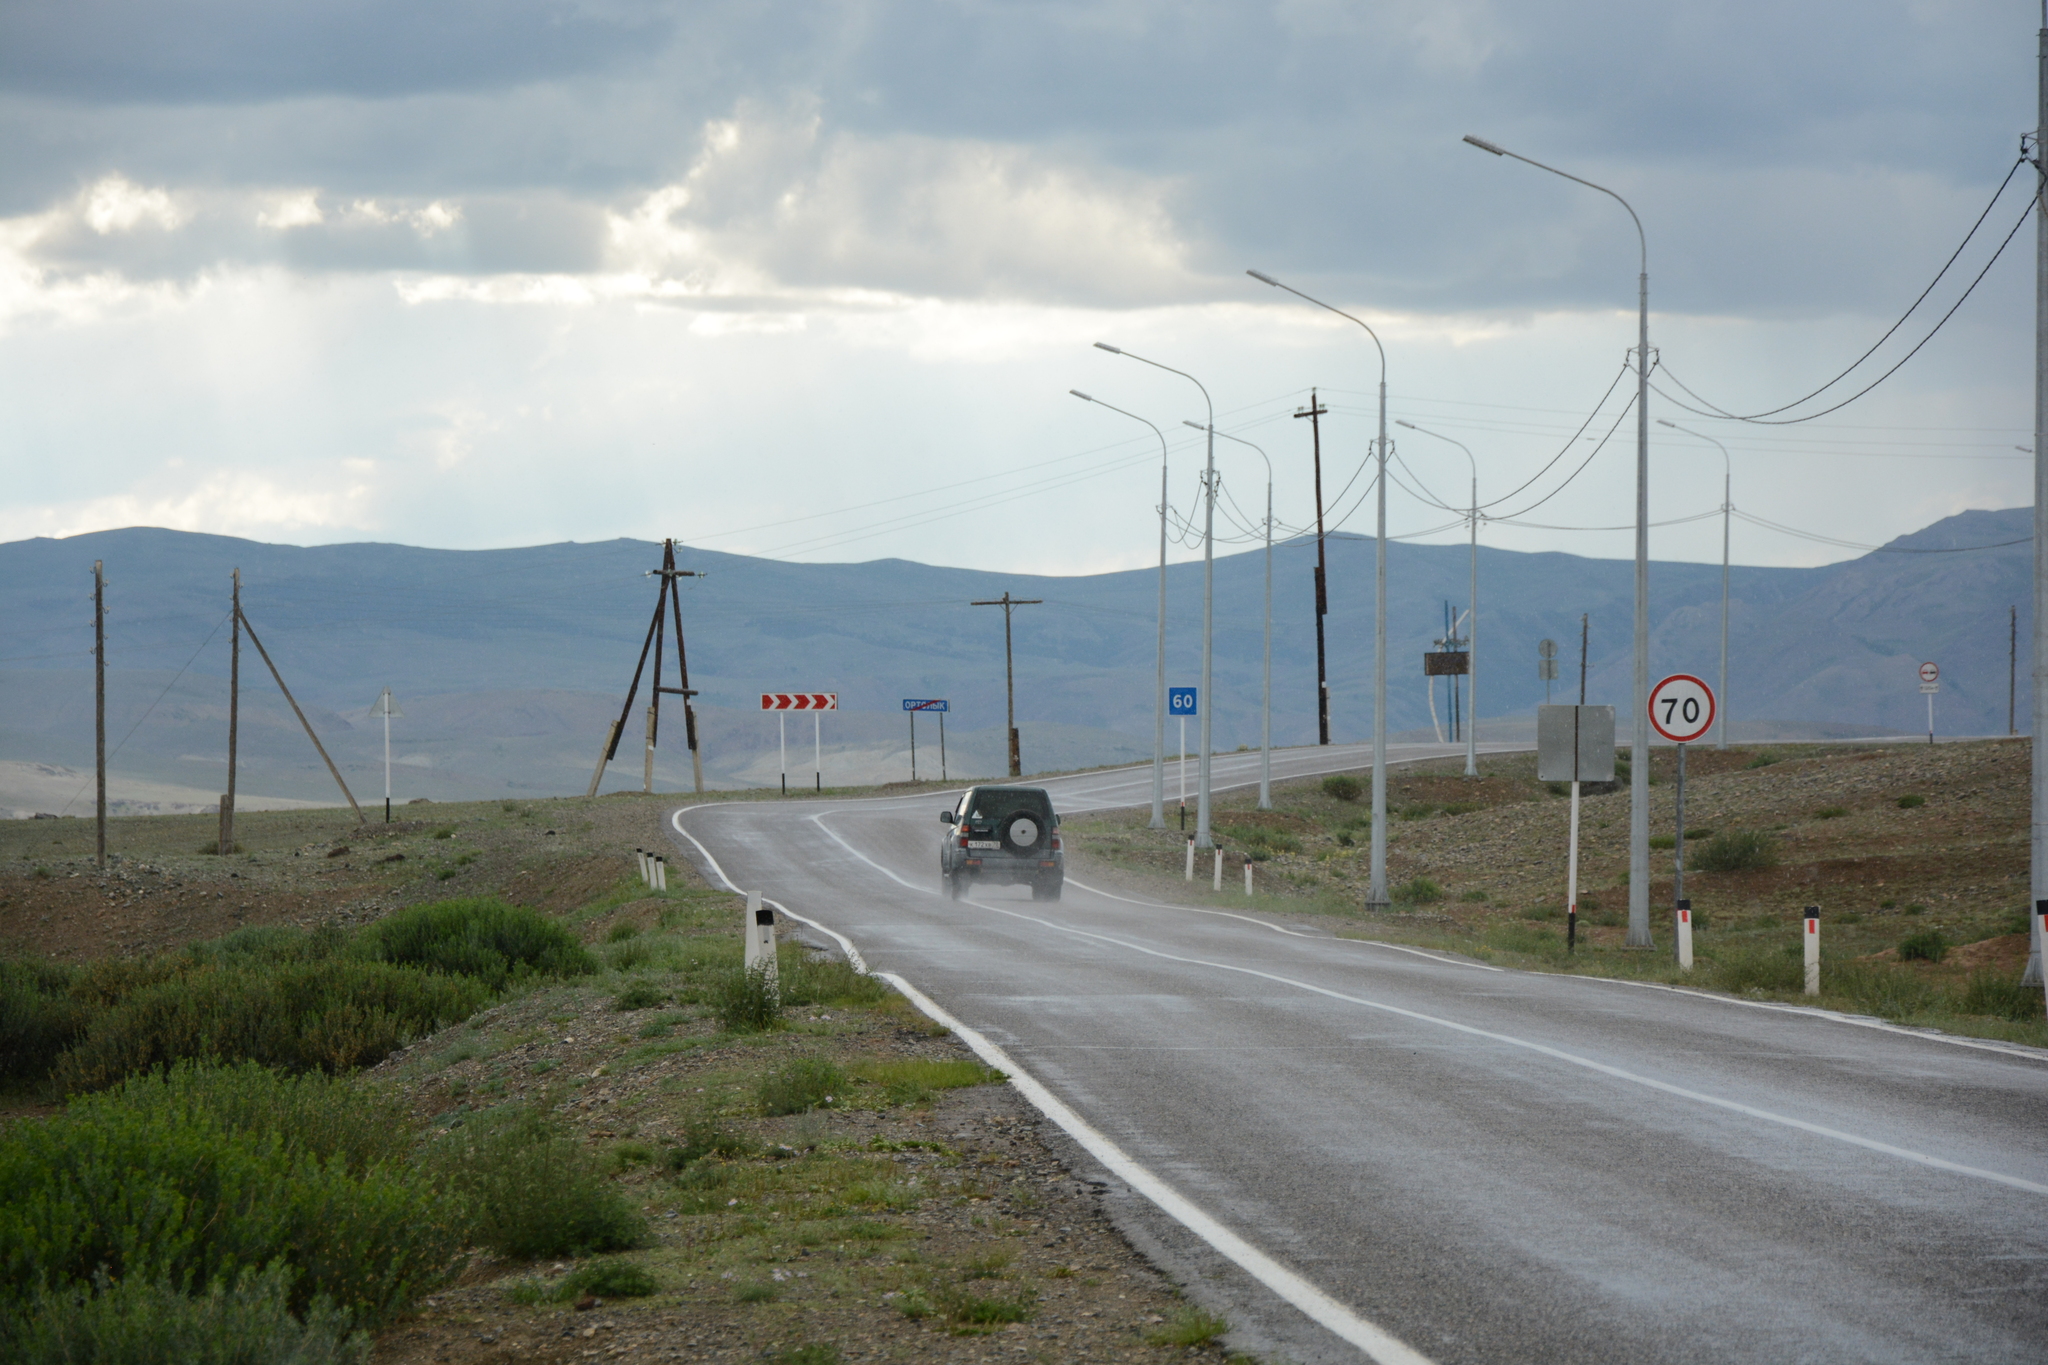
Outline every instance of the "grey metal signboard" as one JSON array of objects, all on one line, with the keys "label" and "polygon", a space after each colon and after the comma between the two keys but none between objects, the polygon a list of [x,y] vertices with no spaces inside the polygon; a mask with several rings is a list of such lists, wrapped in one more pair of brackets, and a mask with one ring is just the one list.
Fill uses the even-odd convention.
[{"label": "grey metal signboard", "polygon": [[1613,706],[1544,705],[1538,708],[1538,780],[1546,781],[1606,782],[1614,780],[1615,748],[1615,723]]}]

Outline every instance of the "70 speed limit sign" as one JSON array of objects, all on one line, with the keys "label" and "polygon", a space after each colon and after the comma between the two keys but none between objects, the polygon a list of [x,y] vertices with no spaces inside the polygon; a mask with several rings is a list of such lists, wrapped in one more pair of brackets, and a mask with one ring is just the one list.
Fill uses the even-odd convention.
[{"label": "70 speed limit sign", "polygon": [[1704,681],[1692,675],[1678,674],[1664,678],[1651,689],[1648,708],[1651,723],[1661,736],[1675,743],[1689,743],[1708,732],[1714,721],[1716,704],[1712,690]]}]

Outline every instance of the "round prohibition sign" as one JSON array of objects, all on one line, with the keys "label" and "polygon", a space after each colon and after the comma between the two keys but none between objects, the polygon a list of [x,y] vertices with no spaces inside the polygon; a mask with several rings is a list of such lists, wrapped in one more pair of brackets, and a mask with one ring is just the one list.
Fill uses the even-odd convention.
[{"label": "round prohibition sign", "polygon": [[1679,674],[1666,677],[1652,688],[1649,701],[1649,715],[1653,726],[1662,737],[1675,743],[1690,743],[1706,733],[1714,722],[1716,703],[1712,690],[1704,681],[1692,675]]},{"label": "round prohibition sign", "polygon": [[1918,669],[1920,680],[1924,683],[1931,684],[1938,681],[1940,674],[1939,666],[1934,662],[1930,661],[1922,663]]}]

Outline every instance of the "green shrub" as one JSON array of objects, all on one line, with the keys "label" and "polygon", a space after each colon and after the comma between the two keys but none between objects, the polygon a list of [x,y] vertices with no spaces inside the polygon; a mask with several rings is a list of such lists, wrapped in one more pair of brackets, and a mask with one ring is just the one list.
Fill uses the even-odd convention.
[{"label": "green shrub", "polygon": [[475,1242],[501,1256],[522,1260],[635,1248],[646,1240],[645,1223],[603,1175],[596,1161],[575,1139],[538,1112],[521,1107],[464,1125],[441,1137],[430,1153],[431,1162],[462,1201]]},{"label": "green shrub", "polygon": [[1900,809],[1914,809],[1924,806],[1926,797],[1919,794],[1908,794],[1898,798],[1896,804]]},{"label": "green shrub", "polygon": [[1799,957],[1761,947],[1725,951],[1713,961],[1708,978],[1713,986],[1732,992],[1790,992],[1802,989],[1804,980],[1802,961]]},{"label": "green shrub", "polygon": [[1008,1078],[1002,1073],[975,1062],[960,1060],[906,1059],[864,1062],[854,1065],[853,1074],[860,1079],[882,1087],[890,1104],[918,1104],[927,1101],[935,1091],[1004,1081]]},{"label": "green shrub", "polygon": [[1897,953],[1900,961],[1925,961],[1938,964],[1944,957],[1948,947],[1947,941],[1939,931],[1929,929],[1910,935],[1899,943]]},{"label": "green shrub", "polygon": [[1936,985],[1909,969],[1882,963],[1853,961],[1828,961],[1823,964],[1821,984],[1826,995],[1847,999],[1860,1011],[1891,1020],[1904,1019],[1939,1008],[1942,994]]},{"label": "green shrub", "polygon": [[1433,880],[1425,876],[1418,876],[1394,889],[1392,894],[1395,901],[1410,904],[1424,904],[1440,902],[1444,894],[1441,886]]},{"label": "green shrub", "polygon": [[1844,817],[1849,813],[1847,808],[1842,806],[1831,806],[1822,808],[1815,812],[1815,820],[1830,820]]},{"label": "green shrub", "polygon": [[184,951],[197,961],[219,965],[274,964],[320,960],[335,954],[345,947],[347,936],[338,926],[326,925],[311,933],[290,925],[248,925],[221,937],[192,944]]},{"label": "green shrub", "polygon": [[812,955],[798,949],[786,955],[780,965],[779,998],[785,1006],[815,1005],[852,1007],[878,1004],[891,994],[887,983],[873,976],[857,972],[847,962]]},{"label": "green shrub", "polygon": [[643,980],[634,980],[614,998],[613,1007],[615,1011],[631,1011],[649,1008],[662,1004],[670,993],[650,982]]},{"label": "green shrub", "polygon": [[598,971],[596,960],[564,926],[532,910],[485,898],[444,901],[403,910],[367,927],[358,937],[357,950],[376,960],[413,965],[476,978],[497,992],[516,978],[529,975],[574,976]]},{"label": "green shrub", "polygon": [[1324,778],[1321,785],[1324,793],[1340,801],[1349,802],[1357,801],[1363,791],[1363,786],[1357,778],[1346,774],[1334,774]]},{"label": "green shrub", "polygon": [[572,1301],[587,1294],[604,1299],[614,1299],[650,1296],[657,1292],[657,1282],[645,1268],[632,1262],[614,1259],[591,1262],[580,1267],[563,1278],[556,1287],[552,1295],[557,1301]]},{"label": "green shrub", "polygon": [[1745,768],[1756,769],[1772,765],[1780,761],[1780,756],[1771,750],[1762,750],[1757,753],[1745,764]]},{"label": "green shrub", "polygon": [[1648,842],[1650,848],[1662,850],[1667,849],[1674,849],[1676,845],[1676,835],[1659,835],[1651,835]]},{"label": "green shrub", "polygon": [[0,1084],[44,1080],[60,1054],[84,1035],[92,1014],[87,1002],[75,997],[71,988],[79,972],[62,964],[23,960],[0,962]]},{"label": "green shrub", "polygon": [[841,1365],[843,1359],[838,1347],[828,1343],[811,1343],[783,1350],[770,1357],[771,1365]]},{"label": "green shrub", "polygon": [[779,1021],[781,1008],[777,975],[765,965],[752,969],[734,967],[719,973],[713,979],[709,992],[723,1028],[730,1032],[758,1032],[775,1027]]},{"label": "green shrub", "polygon": [[605,955],[607,964],[615,971],[630,971],[656,961],[659,951],[647,941],[635,938],[608,945]]},{"label": "green shrub", "polygon": [[735,1301],[742,1304],[755,1304],[771,1302],[777,1297],[778,1292],[774,1283],[763,1281],[750,1281],[739,1285],[734,1292]]},{"label": "green shrub", "polygon": [[801,1113],[828,1103],[835,1097],[844,1095],[848,1082],[846,1074],[830,1060],[816,1057],[800,1057],[761,1078],[756,1092],[763,1112],[772,1116]]},{"label": "green shrub", "polygon": [[[444,1279],[465,1239],[455,1204],[416,1165],[382,1160],[356,1168],[321,1154],[320,1125],[302,1117],[332,1110],[324,1099],[298,1105],[300,1116],[271,1123],[260,1114],[236,1113],[255,1083],[236,1077],[218,1085],[201,1070],[180,1070],[171,1076],[75,1100],[56,1118],[16,1124],[0,1137],[0,1319],[19,1321],[49,1294],[82,1293],[103,1273],[116,1284],[226,1285],[278,1263],[292,1271],[290,1303],[297,1312],[324,1298],[355,1320],[380,1322]],[[337,1136],[328,1146],[341,1154],[351,1143]],[[113,1301],[105,1311],[118,1317],[126,1301]],[[316,1077],[313,1086],[347,1086]]]},{"label": "green shrub", "polygon": [[1777,865],[1778,857],[1776,842],[1767,834],[1759,831],[1731,830],[1717,833],[1693,854],[1691,862],[1693,870],[1711,872],[1727,872],[1768,869]]},{"label": "green shrub", "polygon": [[607,943],[619,943],[637,937],[641,932],[639,926],[631,922],[622,921],[613,925],[606,935]]},{"label": "green shrub", "polygon": [[2041,1018],[2044,1011],[2044,995],[2041,988],[2023,985],[2018,978],[1986,970],[1972,974],[1957,1003],[1960,1013],[1988,1016],[2017,1021]]},{"label": "green shrub", "polygon": [[374,962],[334,960],[263,967],[199,966],[126,995],[92,1022],[84,1038],[58,1059],[51,1076],[60,1089],[72,1093],[104,1087],[131,1075],[189,1058],[254,1061],[291,1070],[343,1071],[374,1064],[412,1039],[471,1016],[488,1002],[489,992],[478,982]]},{"label": "green shrub", "polygon": [[1032,1315],[1035,1297],[1029,1289],[1021,1289],[1013,1296],[982,1296],[963,1286],[949,1286],[934,1294],[935,1306],[940,1314],[957,1327],[972,1328],[992,1327],[1025,1321]]},{"label": "green shrub", "polygon": [[760,1144],[750,1136],[720,1125],[709,1117],[700,1117],[687,1126],[681,1144],[667,1149],[663,1158],[672,1169],[681,1170],[706,1156],[729,1158],[748,1156],[759,1150]]},{"label": "green shrub", "polygon": [[1169,1347],[1193,1347],[1208,1344],[1230,1331],[1228,1321],[1222,1317],[1208,1312],[1191,1304],[1177,1312],[1167,1324],[1148,1333],[1147,1340],[1155,1345]]},{"label": "green shrub", "polygon": [[256,1365],[366,1365],[373,1344],[366,1333],[352,1331],[347,1315],[323,1302],[308,1306],[301,1321],[290,1305],[291,1271],[282,1265],[215,1281],[192,1293],[161,1278],[136,1275],[113,1282],[102,1275],[91,1285],[40,1294],[12,1330],[0,1328],[0,1344],[14,1365]]},{"label": "green shrub", "polygon": [[208,1115],[229,1131],[256,1140],[278,1139],[289,1153],[304,1153],[322,1160],[338,1161],[350,1172],[360,1174],[376,1166],[407,1161],[413,1153],[415,1126],[402,1102],[363,1081],[342,1080],[315,1073],[294,1076],[251,1062],[223,1065],[182,1061],[160,1071],[130,1078],[109,1094],[112,1102],[144,1117],[171,1125],[190,1112]]}]

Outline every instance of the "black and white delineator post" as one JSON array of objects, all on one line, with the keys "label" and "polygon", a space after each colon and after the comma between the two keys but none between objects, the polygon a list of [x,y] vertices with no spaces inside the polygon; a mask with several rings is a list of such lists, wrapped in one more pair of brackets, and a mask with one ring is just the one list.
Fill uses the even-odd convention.
[{"label": "black and white delineator post", "polygon": [[[2034,929],[2037,936],[2035,941],[2038,943],[2048,938],[2048,900],[2036,900],[2035,905]],[[2048,982],[2044,982],[2044,1003],[2048,1003]]]},{"label": "black and white delineator post", "polygon": [[390,687],[385,687],[369,713],[374,717],[383,717],[383,727],[385,780],[385,821],[390,824],[392,816],[392,797],[390,731],[390,721],[394,716],[402,718],[403,714],[395,702]]},{"label": "black and white delineator post", "polygon": [[1222,880],[1223,852],[1220,846],[1214,849],[1214,859],[1212,883],[1212,890],[1220,893]]},{"label": "black and white delineator post", "polygon": [[777,960],[773,910],[764,906],[760,892],[748,892],[746,901],[745,944],[745,967],[748,972],[761,972],[773,988],[777,979]]},{"label": "black and white delineator post", "polygon": [[1690,900],[1678,899],[1676,906],[1675,934],[1678,965],[1682,971],[1690,971],[1693,966],[1693,954],[1692,935],[1693,927]]},{"label": "black and white delineator post", "polygon": [[654,874],[653,883],[654,889],[664,893],[667,889],[666,880],[666,866],[665,855],[655,855],[653,862],[653,870]]},{"label": "black and white delineator post", "polygon": [[1191,835],[1186,841],[1185,880],[1192,883],[1194,862],[1194,841]]},{"label": "black and white delineator post", "polygon": [[635,852],[637,869],[644,884],[651,887],[652,881],[649,856],[643,848],[636,848]]},{"label": "black and white delineator post", "polygon": [[1575,952],[1578,893],[1578,864],[1581,782],[1614,780],[1615,724],[1613,706],[1544,705],[1538,709],[1538,778],[1542,781],[1567,781],[1571,783],[1567,879],[1567,949]]},{"label": "black and white delineator post", "polygon": [[1820,910],[1819,906],[1807,906],[1804,912],[1803,930],[1804,994],[1816,997],[1820,992],[1820,938],[1819,934]]}]

